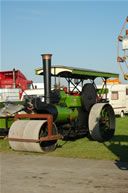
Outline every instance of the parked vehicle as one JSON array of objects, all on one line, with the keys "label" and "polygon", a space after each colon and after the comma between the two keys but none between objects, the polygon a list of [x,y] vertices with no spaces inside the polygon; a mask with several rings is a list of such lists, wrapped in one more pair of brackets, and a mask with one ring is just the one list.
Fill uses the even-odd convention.
[{"label": "parked vehicle", "polygon": [[[107,98],[109,102],[112,106],[116,115],[118,115],[122,117],[126,114],[128,113],[128,84],[107,84],[108,93],[107,94]],[[97,85],[97,88],[102,88],[102,85]],[[104,98],[106,97],[105,94],[102,94],[101,97]]]},{"label": "parked vehicle", "polygon": [[18,101],[18,100],[20,101],[23,91],[27,89],[30,89],[32,85],[32,81],[28,80],[27,79],[24,75],[24,74],[21,73],[20,70],[16,70],[14,69],[11,71],[0,71],[0,102],[4,102],[5,100],[5,102],[9,100],[12,101]]}]

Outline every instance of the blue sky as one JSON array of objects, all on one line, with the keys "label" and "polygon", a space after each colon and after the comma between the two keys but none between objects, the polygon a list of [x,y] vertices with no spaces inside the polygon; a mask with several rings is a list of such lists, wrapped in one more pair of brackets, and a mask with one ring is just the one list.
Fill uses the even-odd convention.
[{"label": "blue sky", "polygon": [[34,1],[30,0],[26,1],[13,1],[1,1],[1,62],[1,70],[5,70],[20,69],[27,77],[35,82],[39,82],[42,81],[41,77],[36,76],[34,72],[35,69],[42,66],[42,62],[40,54],[50,53],[53,54],[52,60],[52,64],[57,65],[62,65],[78,67],[116,73],[120,73],[120,79],[123,80],[119,66],[116,60],[117,54],[117,39],[125,20],[128,15],[128,1],[72,1],[53,1]]}]

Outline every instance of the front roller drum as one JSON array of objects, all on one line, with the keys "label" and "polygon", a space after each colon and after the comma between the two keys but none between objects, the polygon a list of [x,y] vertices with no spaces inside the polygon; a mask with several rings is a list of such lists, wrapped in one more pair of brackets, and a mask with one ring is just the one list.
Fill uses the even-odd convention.
[{"label": "front roller drum", "polygon": [[[9,140],[9,143],[12,149],[16,151],[20,151],[37,152],[47,152],[52,151],[55,149],[57,140],[47,141],[40,141],[40,138],[43,137],[47,136],[48,133],[47,128],[47,121],[45,120],[16,120],[12,125],[9,131],[8,139],[16,139],[13,141],[14,140]],[[54,124],[52,129],[54,134],[56,134],[56,128]]]},{"label": "front roller drum", "polygon": [[90,111],[89,118],[89,132],[93,140],[99,141],[100,142],[104,142],[109,140],[113,137],[115,130],[115,116],[114,111],[111,105],[106,103],[98,103],[94,105],[93,106]]}]

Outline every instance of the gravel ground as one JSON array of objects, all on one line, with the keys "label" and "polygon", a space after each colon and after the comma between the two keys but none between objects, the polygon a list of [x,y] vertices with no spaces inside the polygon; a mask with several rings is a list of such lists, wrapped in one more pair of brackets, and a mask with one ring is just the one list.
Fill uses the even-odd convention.
[{"label": "gravel ground", "polygon": [[1,193],[46,193],[128,193],[128,162],[121,162],[101,160],[74,159],[70,158],[52,157],[48,156],[32,155],[27,155],[12,153],[0,153],[1,176],[0,177],[0,189]]}]

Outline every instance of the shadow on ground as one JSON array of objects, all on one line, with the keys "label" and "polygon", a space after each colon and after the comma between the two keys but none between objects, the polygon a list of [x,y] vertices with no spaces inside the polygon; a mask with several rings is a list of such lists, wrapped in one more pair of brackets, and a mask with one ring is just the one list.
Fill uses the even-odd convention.
[{"label": "shadow on ground", "polygon": [[114,136],[112,140],[109,143],[108,145],[108,143],[104,144],[106,148],[107,148],[118,157],[118,160],[115,161],[115,164],[122,170],[128,170],[128,136],[124,135],[117,135],[115,136]]},{"label": "shadow on ground", "polygon": [[115,164],[119,169],[124,170],[128,170],[128,162],[117,161],[116,159]]}]

